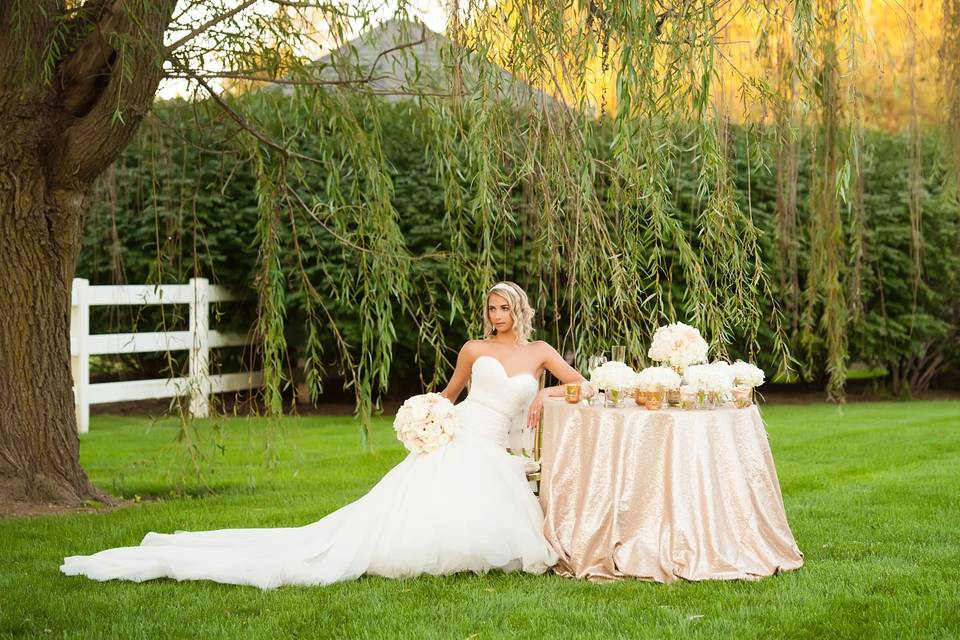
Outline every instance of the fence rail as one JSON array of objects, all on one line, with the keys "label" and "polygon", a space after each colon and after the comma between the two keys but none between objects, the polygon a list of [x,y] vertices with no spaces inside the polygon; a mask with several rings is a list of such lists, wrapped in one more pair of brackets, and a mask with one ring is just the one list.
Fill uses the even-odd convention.
[{"label": "fence rail", "polygon": [[[210,285],[207,279],[191,279],[188,285],[142,285],[90,286],[88,280],[78,278],[73,281],[70,343],[78,430],[83,433],[89,431],[89,408],[91,404],[174,397],[184,395],[190,395],[190,413],[197,417],[209,416],[209,394],[256,388],[262,385],[262,371],[209,375],[209,354],[211,348],[248,345],[251,340],[243,334],[218,332],[209,328],[209,303],[236,300],[235,296],[227,289],[218,285]],[[89,356],[96,355],[172,351],[189,351],[189,375],[184,377],[89,384]],[[143,306],[165,304],[189,304],[189,330],[181,331],[108,334],[89,334],[89,312],[91,306]]]}]

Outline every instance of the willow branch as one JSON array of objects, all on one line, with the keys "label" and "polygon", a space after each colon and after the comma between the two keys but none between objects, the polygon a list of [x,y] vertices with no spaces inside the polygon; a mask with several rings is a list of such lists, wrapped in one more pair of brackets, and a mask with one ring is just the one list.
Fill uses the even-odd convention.
[{"label": "willow branch", "polygon": [[168,46],[164,50],[164,54],[167,56],[179,48],[199,35],[207,31],[214,26],[232,17],[258,2],[258,0],[247,0],[231,10],[216,16],[207,21]]},{"label": "willow branch", "polygon": [[287,156],[322,166],[326,165],[320,160],[291,150],[275,141],[252,125],[237,111],[228,104],[204,79],[184,65],[174,57],[170,56],[167,59],[191,79],[198,83],[215,103],[239,126],[265,145]]},{"label": "willow branch", "polygon": [[387,79],[389,76],[379,76],[372,78],[315,80],[304,79],[275,78],[267,76],[261,76],[238,72],[199,73],[191,71],[178,74],[167,73],[167,78],[197,79],[201,78],[205,80],[220,79],[226,79],[239,80],[269,84],[295,86],[332,86],[355,85]]}]

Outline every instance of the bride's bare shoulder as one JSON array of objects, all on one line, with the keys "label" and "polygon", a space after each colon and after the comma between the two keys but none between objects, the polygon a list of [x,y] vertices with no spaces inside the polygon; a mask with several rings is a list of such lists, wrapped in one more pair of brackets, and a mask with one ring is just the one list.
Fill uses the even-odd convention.
[{"label": "bride's bare shoulder", "polygon": [[482,355],[484,347],[484,340],[468,340],[461,348],[460,355],[472,358]]},{"label": "bride's bare shoulder", "polygon": [[530,346],[534,349],[534,353],[541,366],[550,369],[556,368],[563,359],[562,355],[551,345],[543,340],[531,342]]},{"label": "bride's bare shoulder", "polygon": [[541,340],[529,342],[529,346],[539,352],[547,354],[557,352],[548,342]]}]

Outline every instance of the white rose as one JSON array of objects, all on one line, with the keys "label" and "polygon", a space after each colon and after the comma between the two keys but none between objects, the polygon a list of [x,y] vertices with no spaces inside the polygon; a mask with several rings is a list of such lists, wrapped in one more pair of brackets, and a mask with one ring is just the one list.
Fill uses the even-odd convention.
[{"label": "white rose", "polygon": [[430,412],[428,407],[424,403],[413,406],[411,416],[413,420],[418,422],[423,421],[428,417]]}]

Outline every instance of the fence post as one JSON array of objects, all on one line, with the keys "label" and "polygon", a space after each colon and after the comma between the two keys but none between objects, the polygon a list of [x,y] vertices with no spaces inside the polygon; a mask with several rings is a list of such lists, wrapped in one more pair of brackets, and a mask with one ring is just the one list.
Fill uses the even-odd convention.
[{"label": "fence post", "polygon": [[193,417],[208,417],[209,411],[210,378],[209,372],[209,281],[204,278],[190,278],[192,297],[190,304],[190,330],[192,334],[192,342],[189,357],[190,399],[190,412]]},{"label": "fence post", "polygon": [[76,420],[78,432],[86,434],[89,430],[89,304],[88,294],[89,280],[80,278],[75,278],[72,283],[72,299],[70,333],[71,355],[71,366],[74,383],[74,393]]}]

